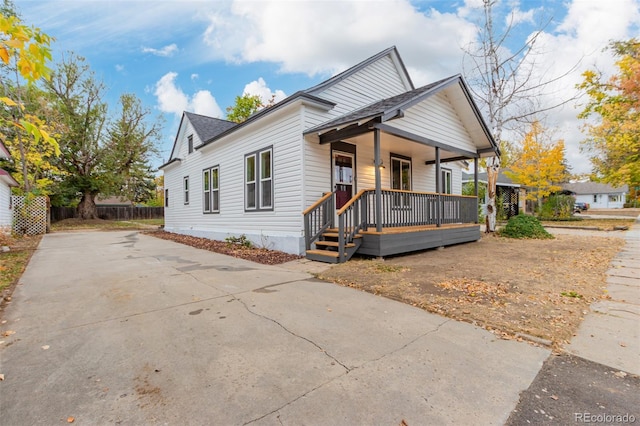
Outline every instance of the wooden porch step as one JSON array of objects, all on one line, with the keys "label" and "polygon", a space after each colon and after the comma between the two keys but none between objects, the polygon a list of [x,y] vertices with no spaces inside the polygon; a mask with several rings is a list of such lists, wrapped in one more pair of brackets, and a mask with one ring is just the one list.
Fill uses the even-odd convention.
[{"label": "wooden porch step", "polygon": [[[339,247],[339,243],[336,241],[328,241],[324,240],[326,241],[316,241],[314,245],[319,246],[336,247],[335,248]],[[347,248],[355,247],[355,243],[348,243],[344,245],[346,249]]]},{"label": "wooden porch step", "polygon": [[320,250],[315,249],[311,250],[306,250],[306,257],[307,259],[319,261],[329,263],[339,263],[339,253],[336,251]]},{"label": "wooden porch step", "polygon": [[[337,238],[339,237],[339,233],[337,231],[333,232],[334,231],[330,231],[328,232],[324,232],[322,235],[323,237],[328,238]],[[362,238],[362,236],[361,234],[358,234],[354,235],[354,238]]]}]

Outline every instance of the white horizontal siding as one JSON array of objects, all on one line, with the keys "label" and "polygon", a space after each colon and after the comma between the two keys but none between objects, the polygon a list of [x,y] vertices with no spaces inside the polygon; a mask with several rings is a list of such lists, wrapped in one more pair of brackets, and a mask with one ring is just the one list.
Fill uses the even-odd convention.
[{"label": "white horizontal siding", "polygon": [[329,118],[334,118],[368,105],[374,102],[400,94],[406,91],[399,73],[394,63],[389,56],[385,56],[354,74],[321,92],[318,96],[336,103],[336,107],[329,113]]},{"label": "white horizontal siding", "polygon": [[387,122],[390,126],[446,144],[456,148],[474,152],[476,151],[475,145],[470,135],[463,124],[460,118],[443,93],[439,93],[426,99],[422,102],[406,110],[403,118],[398,119]]},{"label": "white horizontal siding", "polygon": [[[303,230],[302,215],[302,129],[299,111],[291,107],[287,111],[275,112],[270,116],[244,128],[204,149],[186,155],[185,146],[190,124],[186,125],[180,150],[181,164],[165,168],[165,186],[170,189],[169,208],[165,209],[165,226],[167,230],[195,235],[210,236],[246,235],[257,244],[298,253]],[[273,148],[274,211],[244,212],[244,155],[269,147]],[[220,166],[220,214],[203,214],[203,193],[202,170],[216,165]],[[190,179],[190,205],[183,204],[182,189],[183,177],[188,175]],[[286,243],[287,239],[296,241]]]}]

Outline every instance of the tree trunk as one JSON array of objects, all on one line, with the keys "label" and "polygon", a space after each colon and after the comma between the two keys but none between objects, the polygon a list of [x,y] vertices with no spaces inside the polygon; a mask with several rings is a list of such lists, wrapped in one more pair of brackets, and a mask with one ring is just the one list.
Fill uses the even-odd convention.
[{"label": "tree trunk", "polygon": [[89,192],[84,192],[81,200],[77,208],[78,218],[83,220],[94,219],[98,219],[97,210],[96,206],[95,201],[96,194]]},{"label": "tree trunk", "polygon": [[487,186],[488,196],[486,222],[486,233],[495,232],[496,224],[496,216],[497,212],[496,205],[496,190],[499,167],[499,161],[497,157],[493,157],[492,164],[487,166],[487,176],[488,184]]}]

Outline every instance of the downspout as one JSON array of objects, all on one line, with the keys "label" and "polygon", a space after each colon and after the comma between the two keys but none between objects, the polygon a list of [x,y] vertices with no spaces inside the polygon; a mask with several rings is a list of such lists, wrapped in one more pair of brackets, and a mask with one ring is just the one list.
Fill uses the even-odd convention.
[{"label": "downspout", "polygon": [[436,226],[439,227],[441,226],[441,219],[443,203],[441,193],[441,189],[442,184],[441,179],[440,151],[439,147],[435,147],[436,176],[436,191],[437,195],[436,202]]},{"label": "downspout", "polygon": [[379,167],[381,163],[380,150],[380,130],[376,128],[374,130],[374,142],[375,182],[375,205],[376,227],[376,232],[382,232],[382,207],[381,180],[381,172]]}]

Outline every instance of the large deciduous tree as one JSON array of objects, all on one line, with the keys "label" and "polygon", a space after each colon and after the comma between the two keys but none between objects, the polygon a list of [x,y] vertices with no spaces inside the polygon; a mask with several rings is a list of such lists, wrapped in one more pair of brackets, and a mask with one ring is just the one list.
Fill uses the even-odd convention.
[{"label": "large deciduous tree", "polygon": [[618,59],[616,63],[617,73],[607,79],[600,73],[590,70],[583,73],[584,81],[578,86],[585,91],[591,99],[578,117],[587,120],[596,118],[584,126],[589,138],[582,142],[582,149],[590,153],[594,170],[604,181],[614,185],[627,184],[637,195],[637,189],[640,185],[640,40],[634,38],[627,41],[619,41],[611,43],[609,48]]},{"label": "large deciduous tree", "polygon": [[542,199],[562,189],[558,184],[565,181],[568,176],[567,168],[564,156],[564,140],[553,141],[545,134],[545,130],[539,122],[534,122],[522,142],[520,151],[517,155],[517,159],[510,165],[510,170],[504,173],[515,182],[527,187],[527,199],[536,201],[540,209],[542,206]]},{"label": "large deciduous tree", "polygon": [[65,125],[65,131],[59,138],[61,154],[57,165],[66,174],[60,185],[60,192],[68,194],[79,194],[78,217],[82,219],[97,219],[95,199],[98,194],[109,195],[125,195],[134,201],[141,186],[153,179],[149,165],[150,156],[154,154],[154,145],[160,133],[159,121],[150,122],[150,111],[143,108],[138,98],[130,94],[121,95],[119,105],[120,111],[114,120],[108,120],[108,107],[103,99],[105,92],[104,85],[96,79],[83,58],[72,54],[62,59],[52,74],[52,78],[46,85]]},{"label": "large deciduous tree", "polygon": [[[559,76],[549,78],[545,77],[547,70],[540,70],[537,60],[542,52],[539,46],[540,37],[547,25],[543,23],[527,37],[525,43],[514,49],[509,48],[514,38],[516,18],[515,12],[499,13],[500,0],[482,0],[482,15],[480,19],[478,41],[465,48],[464,74],[489,123],[493,137],[499,145],[503,143],[503,132],[537,120],[544,113],[567,103],[572,99],[560,99],[548,105],[543,102],[553,84],[568,74],[570,70]],[[495,184],[501,161],[496,157],[492,157],[486,164],[489,181],[494,183],[488,189],[489,198],[487,208],[487,232],[495,231],[496,208],[495,203]]]}]

